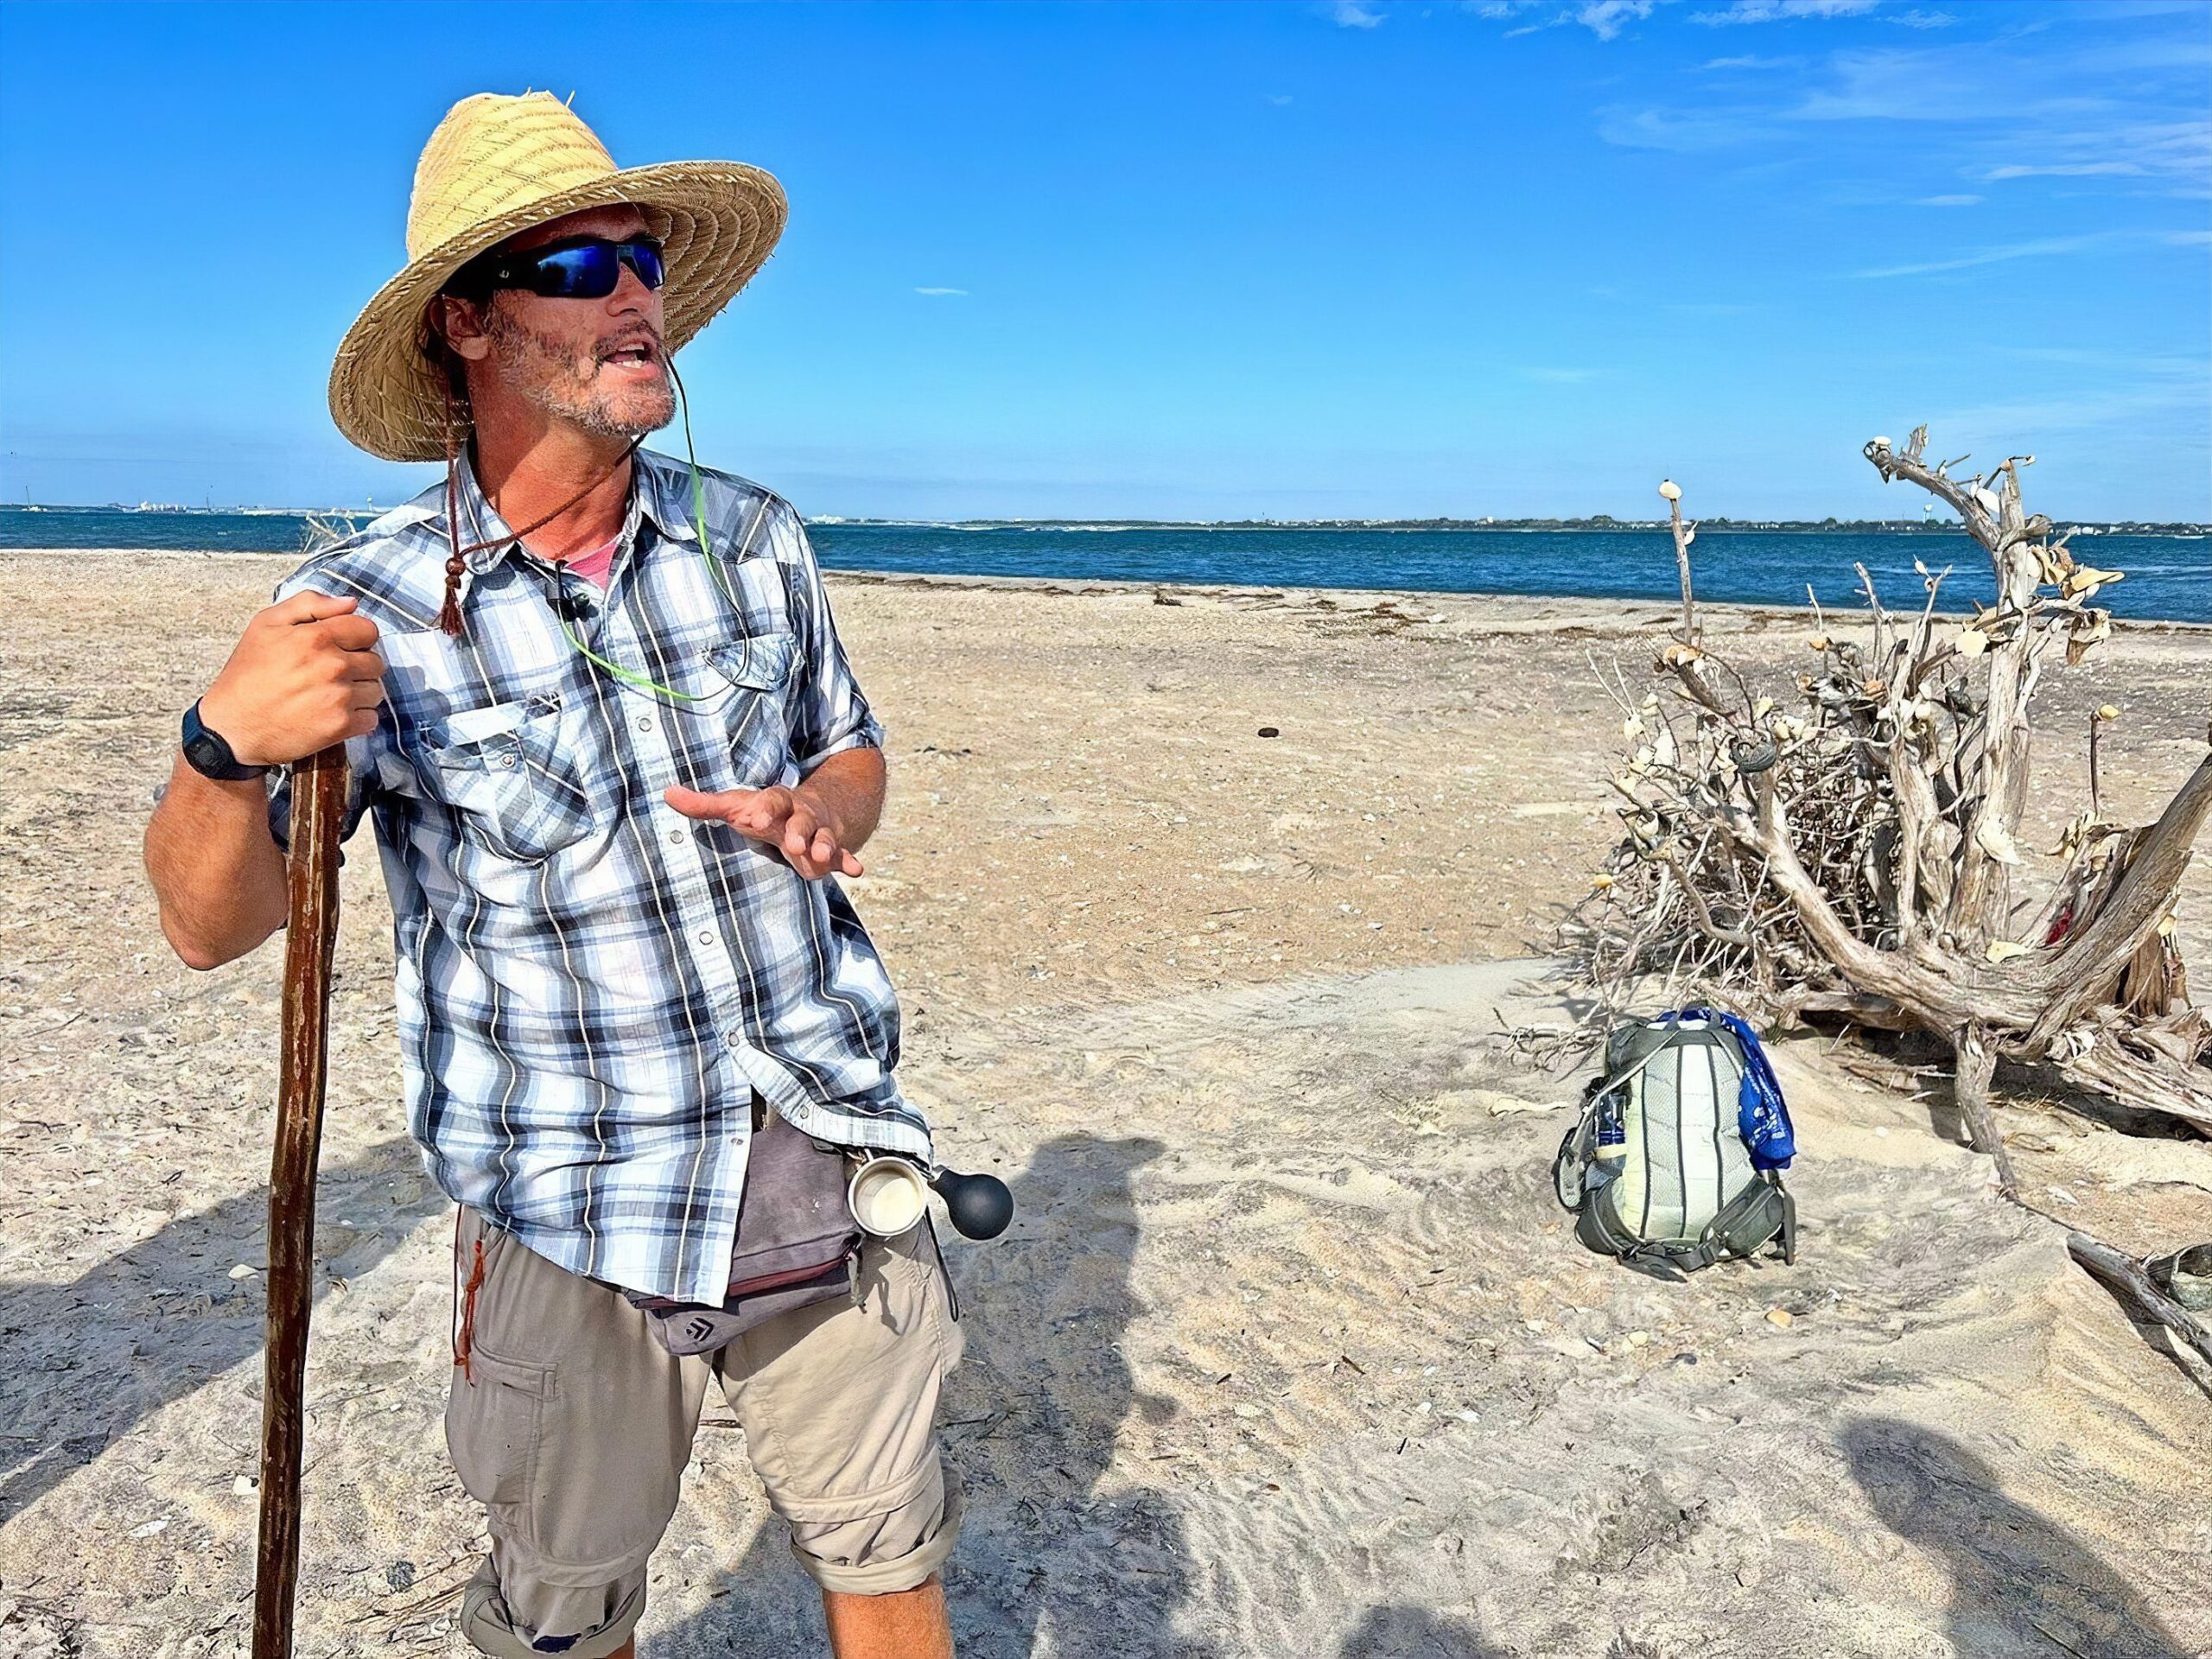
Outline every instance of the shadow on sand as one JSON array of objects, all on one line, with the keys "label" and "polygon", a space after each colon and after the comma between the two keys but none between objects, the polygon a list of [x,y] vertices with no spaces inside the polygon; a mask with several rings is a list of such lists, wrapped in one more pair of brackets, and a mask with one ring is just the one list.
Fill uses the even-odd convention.
[{"label": "shadow on sand", "polygon": [[2108,1563],[2060,1528],[2002,1494],[1999,1478],[1989,1465],[1950,1437],[1896,1420],[1874,1418],[1854,1423],[1843,1438],[1853,1475],[1885,1524],[1902,1538],[1944,1563],[1951,1580],[1948,1635],[1959,1654],[2069,1652],[2113,1659],[2186,1659],[2181,1644]]},{"label": "shadow on sand", "polygon": [[[7,1522],[157,1410],[261,1351],[266,1327],[262,1279],[232,1281],[228,1272],[237,1262],[263,1261],[268,1201],[265,1185],[168,1221],[152,1236],[66,1281],[0,1281],[0,1522]],[[378,1214],[375,1229],[355,1233],[339,1265],[355,1276],[394,1252],[423,1219],[448,1205],[435,1190],[403,1205],[385,1202],[392,1188],[414,1185],[421,1168],[411,1141],[403,1135],[378,1143],[358,1159],[327,1166],[319,1179],[319,1221],[372,1207]],[[194,1351],[184,1357],[167,1333],[188,1321]]]},{"label": "shadow on sand", "polygon": [[1344,1637],[1336,1659],[1511,1659],[1507,1650],[1491,1644],[1478,1628],[1458,1618],[1441,1616],[1417,1607],[1400,1605],[1368,1608],[1359,1624]]},{"label": "shadow on sand", "polygon": [[[962,1659],[1027,1659],[1044,1640],[1056,1655],[1142,1659],[1204,1659],[1213,1649],[1176,1633],[1176,1618],[1192,1602],[1194,1573],[1178,1513],[1163,1495],[1100,1489],[1124,1421],[1133,1410],[1154,1420],[1172,1408],[1139,1394],[1121,1344],[1135,1309],[1129,1276],[1140,1232],[1131,1193],[1133,1173],[1161,1153],[1158,1141],[1068,1134],[1043,1143],[1015,1183],[1017,1225],[1001,1240],[976,1245],[944,1236],[960,1297],[967,1350],[949,1390],[944,1434],[949,1464],[963,1481],[969,1507],[963,1533],[946,1578]],[[790,1557],[781,1522],[768,1520],[709,1608],[645,1644],[657,1659],[730,1659],[824,1651],[818,1598]]]}]

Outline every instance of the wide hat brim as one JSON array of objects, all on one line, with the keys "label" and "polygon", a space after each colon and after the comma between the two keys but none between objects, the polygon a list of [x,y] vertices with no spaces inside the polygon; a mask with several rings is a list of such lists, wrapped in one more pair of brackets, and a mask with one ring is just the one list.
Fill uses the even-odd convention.
[{"label": "wide hat brim", "polygon": [[741,163],[683,161],[614,171],[521,203],[481,220],[414,259],[370,301],[347,331],[334,363],[327,391],[333,419],[349,440],[369,453],[396,461],[442,461],[448,453],[447,396],[423,347],[425,310],[433,297],[466,263],[525,229],[585,208],[626,204],[637,207],[664,247],[664,340],[671,354],[694,338],[761,268],[780,235],[788,213],[785,194],[772,175]]}]

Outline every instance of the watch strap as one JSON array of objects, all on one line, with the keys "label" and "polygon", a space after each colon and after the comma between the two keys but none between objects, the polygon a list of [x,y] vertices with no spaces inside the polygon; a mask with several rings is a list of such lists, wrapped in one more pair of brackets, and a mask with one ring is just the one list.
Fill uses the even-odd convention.
[{"label": "watch strap", "polygon": [[263,766],[248,766],[239,763],[226,740],[201,721],[197,702],[185,712],[182,721],[181,748],[188,765],[204,776],[220,781],[242,781],[260,778],[271,769]]}]

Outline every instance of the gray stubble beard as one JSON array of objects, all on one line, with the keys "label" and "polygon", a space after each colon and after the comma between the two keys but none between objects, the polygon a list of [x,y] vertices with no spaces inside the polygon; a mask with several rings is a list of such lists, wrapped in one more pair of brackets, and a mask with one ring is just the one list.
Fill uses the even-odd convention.
[{"label": "gray stubble beard", "polygon": [[675,397],[664,358],[662,361],[663,380],[658,394],[644,410],[627,416],[616,413],[605,397],[594,396],[565,346],[533,330],[508,314],[494,299],[484,323],[504,378],[531,405],[592,435],[628,441],[668,426],[675,416]]}]

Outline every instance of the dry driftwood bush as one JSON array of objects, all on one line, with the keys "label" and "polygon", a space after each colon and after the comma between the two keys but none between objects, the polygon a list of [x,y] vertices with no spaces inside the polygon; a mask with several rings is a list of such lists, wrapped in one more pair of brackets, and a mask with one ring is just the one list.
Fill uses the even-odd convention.
[{"label": "dry driftwood bush", "polygon": [[1889,613],[1859,566],[1872,616],[1871,645],[1835,636],[1815,607],[1812,665],[1785,707],[1755,690],[1699,636],[1688,571],[1694,527],[1681,519],[1678,489],[1667,485],[1684,587],[1683,629],[1653,666],[1668,695],[1636,695],[1616,671],[1609,688],[1622,704],[1630,757],[1614,783],[1624,832],[1595,886],[1566,923],[1566,951],[1590,995],[1587,1038],[1636,1001],[1700,995],[1780,1025],[1818,1020],[1936,1034],[1954,1050],[1958,1101],[1976,1147],[1995,1157],[2008,1192],[2012,1174],[1988,1112],[1987,1092],[1997,1065],[2012,1063],[2212,1134],[2212,1022],[2192,1007],[2172,914],[2194,837],[2212,804],[2212,753],[2184,779],[2155,823],[2129,827],[2104,819],[2094,798],[2095,722],[2092,726],[2092,803],[2055,849],[2056,880],[2034,881],[2018,836],[2030,785],[2031,702],[2045,668],[2077,663],[2110,633],[2110,613],[2090,602],[2121,574],[2078,561],[2046,518],[2023,509],[2019,456],[1971,478],[1926,460],[1923,427],[1900,448],[1876,437],[1864,452],[1885,480],[1914,483],[1950,506],[1990,560],[1998,599],[1963,623],[1936,613],[1942,575],[1920,566],[1928,597],[1916,613]]}]

